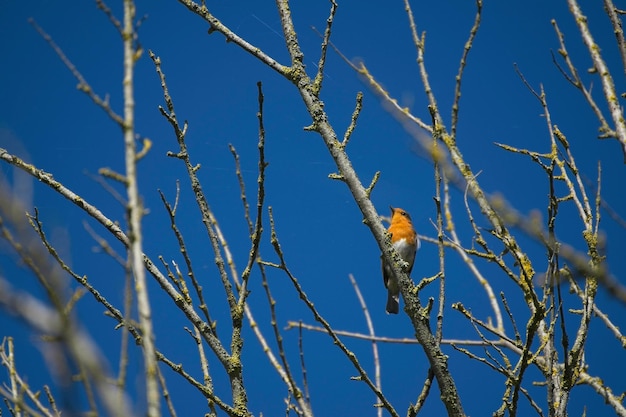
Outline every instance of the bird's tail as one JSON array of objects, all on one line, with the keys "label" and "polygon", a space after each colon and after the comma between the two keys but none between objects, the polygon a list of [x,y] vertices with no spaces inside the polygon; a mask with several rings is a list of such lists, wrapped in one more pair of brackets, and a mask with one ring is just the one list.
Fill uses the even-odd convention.
[{"label": "bird's tail", "polygon": [[391,291],[388,291],[388,295],[386,307],[386,312],[389,314],[398,314],[399,310],[399,294],[393,295]]}]

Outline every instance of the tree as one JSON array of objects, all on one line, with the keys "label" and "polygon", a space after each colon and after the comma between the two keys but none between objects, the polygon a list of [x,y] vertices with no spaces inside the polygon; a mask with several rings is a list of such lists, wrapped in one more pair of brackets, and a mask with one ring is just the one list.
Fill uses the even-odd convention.
[{"label": "tree", "polygon": [[[619,11],[609,1],[593,16],[610,20],[616,38],[607,38],[606,28],[593,29],[574,1],[567,2],[571,16],[552,20],[553,42],[540,35],[541,44],[558,48],[547,61],[560,98],[554,101],[543,72],[521,62],[515,68],[507,57],[529,53],[524,44],[499,51],[480,36],[499,32],[504,14],[489,15],[490,4],[464,5],[453,11],[425,7],[424,22],[407,1],[395,12],[361,4],[338,5],[334,2],[303,6],[277,0],[273,19],[265,8],[236,10],[184,0],[146,20],[133,2],[126,0],[119,10],[97,0],[97,8],[122,41],[123,59],[106,47],[79,63],[55,35],[49,36],[38,19],[31,24],[63,62],[93,106],[88,114],[64,101],[36,115],[57,122],[64,136],[56,140],[56,158],[68,158],[59,175],[3,139],[0,154],[6,168],[0,210],[7,257],[0,281],[0,300],[9,328],[0,354],[8,372],[2,391],[6,408],[17,415],[53,415],[84,412],[107,415],[204,413],[233,415],[358,413],[417,414],[561,415],[603,412],[625,415],[619,378],[610,373],[623,353],[624,337],[619,330],[619,314],[626,297],[618,279],[623,265],[608,256],[621,243],[620,194],[614,149],[626,145],[623,115],[614,83],[626,57]],[[390,244],[381,219],[389,202],[412,210],[423,243],[411,279]],[[384,316],[385,292],[379,270],[379,252],[392,265],[401,288],[405,316]],[[121,79],[121,94],[106,95],[84,68],[95,63]],[[28,345],[27,329],[35,334],[51,375],[25,371],[20,360],[39,361]],[[372,46],[375,37],[383,37],[378,60],[344,58]],[[505,77],[491,80],[506,60],[508,76],[516,78],[515,106],[510,105]],[[90,139],[65,143],[85,116]],[[20,186],[25,177],[38,181],[32,202]],[[582,45],[572,49],[563,33],[581,33]],[[365,316],[362,320],[347,278],[348,272]],[[419,88],[411,84],[416,71],[403,69],[416,59]],[[416,95],[413,103],[394,98],[407,90]],[[583,52],[591,59],[592,71],[582,72]],[[53,236],[55,215],[66,239]],[[45,208],[54,198],[68,213]],[[398,79],[377,76],[386,65]],[[353,86],[357,75],[366,88],[361,94]],[[322,30],[305,28],[312,23],[326,22]],[[436,41],[432,50],[421,25]],[[590,141],[597,133],[611,142]],[[87,166],[86,180],[74,177]],[[65,224],[65,217],[84,220]],[[495,146],[485,137],[497,135]]]}]

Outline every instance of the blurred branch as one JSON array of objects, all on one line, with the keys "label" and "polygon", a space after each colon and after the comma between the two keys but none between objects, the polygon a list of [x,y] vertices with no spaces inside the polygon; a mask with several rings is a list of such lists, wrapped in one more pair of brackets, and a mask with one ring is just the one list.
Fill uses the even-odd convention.
[{"label": "blurred branch", "polygon": [[[35,230],[38,234],[41,242],[58,264],[64,270],[76,280],[78,284],[87,289],[94,297],[96,301],[104,306],[107,310],[107,315],[114,318],[119,324],[119,326],[124,326],[134,338],[139,346],[143,344],[143,335],[133,322],[129,319],[127,314],[123,314],[118,310],[94,287],[89,283],[86,276],[80,276],[73,271],[69,267],[61,258],[53,247],[49,243],[44,233],[42,224],[38,217],[38,213],[36,210],[36,215],[28,218]],[[124,388],[124,384],[126,348],[123,346],[120,367],[120,375],[115,385],[110,384],[107,377],[107,386],[116,387],[116,398],[110,398],[109,400],[116,404],[119,403],[123,405],[127,400]],[[82,361],[77,361],[78,367],[84,371],[85,375],[81,378],[85,384],[88,384],[92,375],[94,371],[87,366]],[[160,352],[156,351],[155,356],[168,365],[173,364],[164,356]],[[64,313],[59,320],[65,320],[69,319],[69,309],[63,308]],[[34,257],[30,254],[29,258],[34,262],[38,259],[44,259],[44,255],[40,253]],[[50,330],[51,338],[56,339],[62,336],[56,336],[57,330]],[[161,386],[164,387],[164,395],[166,395],[165,382],[161,380]],[[210,397],[212,394],[202,389],[204,394]],[[54,271],[53,267],[46,266],[46,270]],[[96,412],[95,403],[91,411]],[[73,330],[73,327],[67,330],[70,334]],[[88,345],[87,347],[79,347],[82,349],[89,349]],[[166,397],[166,402],[170,402],[169,397]],[[97,350],[92,353],[97,355]],[[0,219],[0,225],[2,225],[1,217]],[[85,389],[90,389],[87,385]],[[226,405],[225,409],[230,409]],[[28,305],[24,308],[30,308]],[[113,397],[112,393],[108,394]],[[7,310],[11,311],[11,307]],[[85,355],[89,355],[88,351]]]},{"label": "blurred branch", "polygon": [[158,372],[157,376],[159,383],[167,409],[171,417],[178,417],[174,407],[169,391],[167,387],[166,380],[161,371],[161,369],[157,368]]},{"label": "blurred branch", "polygon": [[157,417],[161,416],[157,361],[151,308],[148,293],[146,275],[143,263],[143,239],[141,223],[144,211],[139,192],[137,169],[138,158],[135,137],[134,67],[140,55],[139,48],[135,49],[135,41],[137,37],[134,26],[135,12],[135,3],[131,0],[124,0],[123,25],[121,36],[123,43],[124,56],[123,61],[124,72],[123,85],[124,107],[124,117],[122,128],[124,138],[125,174],[128,203],[127,207],[129,231],[128,247],[129,261],[135,282],[135,289],[137,296],[137,306],[142,336],[142,342],[146,384],[147,413],[148,417]]},{"label": "blurred branch", "polygon": [[103,0],[94,0],[96,1],[96,5],[109,19],[111,23],[116,29],[119,33],[121,36],[123,33],[123,27],[121,22],[115,16],[111,10],[106,4]]},{"label": "blurred branch", "polygon": [[[22,417],[23,415],[37,417],[43,416],[48,417],[60,417],[62,414],[55,409],[49,410],[39,399],[39,393],[33,392],[29,386],[20,375],[16,367],[15,358],[14,346],[12,337],[5,337],[0,344],[0,365],[6,368],[8,372],[10,381],[10,387],[0,386],[0,395],[13,406],[9,410],[12,416],[18,417]],[[33,402],[31,406],[27,401]]]},{"label": "blurred branch", "polygon": [[613,0],[604,0],[604,5],[605,11],[610,19],[611,23],[618,47],[622,61],[623,70],[626,74],[626,40],[624,36],[624,32],[622,27],[622,23],[618,14],[618,9],[616,9],[612,1]]},{"label": "blurred branch", "polygon": [[[595,298],[599,282],[605,285],[611,282],[610,275],[605,269],[604,256],[601,252],[602,246],[598,233],[600,218],[600,169],[598,169],[598,183],[594,216],[582,179],[566,137],[551,120],[545,93],[542,88],[539,94],[534,91],[520,73],[523,81],[541,103],[551,142],[551,152],[542,153],[501,145],[506,150],[528,156],[543,169],[548,177],[549,193],[547,220],[547,232],[543,229],[541,220],[537,214],[526,220],[508,207],[504,215],[508,223],[521,228],[525,233],[541,242],[548,252],[548,268],[543,285],[545,302],[549,301],[549,326],[544,319],[539,323],[537,329],[542,344],[532,360],[540,365],[548,386],[548,400],[555,415],[565,415],[572,389],[586,372],[584,353],[589,331],[589,326],[595,307]],[[583,226],[582,235],[587,246],[587,256],[574,250],[571,246],[557,241],[556,234],[557,215],[560,205],[571,201],[577,209]],[[570,345],[563,308],[560,285],[564,278],[570,280],[582,302],[581,316],[574,340]],[[573,279],[569,268],[559,266],[559,259],[566,259],[585,279],[585,286],[582,290]],[[555,328],[557,318],[560,324],[563,360],[559,363],[555,346],[556,332]],[[564,183],[567,192],[564,197],[556,193],[556,183]],[[543,349],[543,359],[538,355]]]},{"label": "blurred branch", "polygon": [[100,395],[100,399],[108,414],[112,416],[126,417],[134,415],[127,397],[120,397],[116,388],[110,384],[105,372],[105,367],[98,348],[88,335],[81,330],[70,320],[61,316],[57,311],[45,305],[40,301],[28,294],[14,291],[10,285],[4,278],[0,277],[0,307],[22,320],[29,326],[39,333],[48,335],[62,342],[64,346],[81,367],[87,372],[87,376],[93,380]]},{"label": "blurred branch", "polygon": [[38,214],[36,210],[36,216],[28,218],[32,223],[35,230],[38,234],[43,245],[61,268],[74,278],[75,281],[90,293],[91,293],[95,300],[106,308],[109,315],[115,318],[119,323],[124,325],[127,329],[137,340],[141,340],[141,336],[142,332],[129,320],[124,318],[125,316],[102,295],[88,280],[87,276],[81,276],[71,269],[63,259],[59,256],[57,252],[48,241],[44,233],[42,224],[39,219]]},{"label": "blurred branch", "polygon": [[626,417],[626,408],[623,404],[624,395],[615,395],[611,389],[605,384],[602,378],[591,376],[584,371],[579,377],[579,383],[588,385],[593,388],[596,393],[604,399],[614,409],[618,416],[622,417]]},{"label": "blurred branch", "polygon": [[[0,306],[8,312],[17,316],[37,332],[47,335],[51,342],[47,346],[56,352],[53,366],[61,370],[59,378],[70,378],[66,352],[80,370],[87,397],[91,400],[91,411],[95,411],[95,406],[89,392],[93,380],[104,405],[111,415],[131,415],[127,397],[113,399],[119,394],[108,382],[103,361],[96,346],[91,340],[88,335],[79,329],[73,318],[71,309],[77,298],[66,300],[63,294],[65,287],[60,275],[60,271],[50,259],[44,248],[48,250],[60,264],[64,265],[48,242],[37,217],[27,218],[42,241],[37,241],[24,218],[24,208],[19,201],[8,192],[4,183],[0,181],[0,234],[11,246],[36,277],[45,290],[53,307],[49,307],[29,294],[19,293],[13,290],[8,281],[0,278]],[[62,342],[60,347],[54,345],[54,341]],[[15,235],[10,231],[9,226],[15,230]],[[0,149],[0,157],[6,155]]]},{"label": "blurred branch", "polygon": [[[33,166],[10,154],[4,149],[0,148],[0,159],[11,164],[33,176],[76,205],[83,210],[91,217],[99,222],[122,243],[127,246],[129,241],[126,235],[117,224],[108,218],[99,210],[54,179],[51,175]],[[230,365],[230,356],[212,330],[212,326],[202,320],[191,304],[184,302],[182,296],[159,270],[148,256],[143,253],[143,261],[145,266],[161,287],[184,314],[192,324],[198,328],[203,338],[214,352],[218,359],[227,370]]]}]

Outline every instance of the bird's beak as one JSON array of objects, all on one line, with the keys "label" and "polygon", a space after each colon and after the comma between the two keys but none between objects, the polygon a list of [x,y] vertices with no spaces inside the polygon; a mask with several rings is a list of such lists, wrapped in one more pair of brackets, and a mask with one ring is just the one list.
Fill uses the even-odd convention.
[{"label": "bird's beak", "polygon": [[395,209],[395,208],[390,205],[389,207],[391,211],[392,215],[394,213]]}]

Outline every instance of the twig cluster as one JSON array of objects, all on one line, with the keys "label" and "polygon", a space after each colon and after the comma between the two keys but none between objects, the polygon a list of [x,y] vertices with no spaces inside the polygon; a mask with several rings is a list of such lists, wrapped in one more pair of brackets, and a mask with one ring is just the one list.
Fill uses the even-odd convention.
[{"label": "twig cluster", "polygon": [[[241,273],[201,183],[198,164],[186,142],[189,124],[178,117],[160,57],[148,51],[162,88],[165,105],[158,108],[171,127],[177,148],[166,155],[184,166],[225,295],[230,321],[227,329],[216,324],[178,219],[182,183],[177,182],[173,201],[158,191],[183,263],[158,256],[158,264],[143,250],[141,193],[137,174],[140,160],[152,149],[150,140],[143,137],[143,148],[138,150],[134,121],[134,69],[143,52],[137,32],[143,19],[136,20],[134,2],[124,0],[124,16],[120,21],[102,0],[95,2],[121,35],[124,51],[124,108],[119,114],[97,93],[47,33],[33,21],[34,26],[78,81],[78,87],[121,128],[125,147],[125,173],[102,169],[96,180],[113,192],[108,180],[125,187],[126,195],[115,192],[114,198],[124,205],[127,229],[49,174],[1,148],[0,159],[43,183],[84,211],[125,247],[126,255],[117,254],[107,239],[88,229],[101,251],[116,259],[126,278],[123,306],[116,306],[86,276],[72,269],[49,241],[38,209],[24,217],[24,210],[4,184],[0,184],[0,234],[38,280],[51,306],[13,289],[8,280],[0,276],[0,304],[43,336],[55,362],[65,380],[78,379],[84,388],[89,415],[99,415],[101,406],[108,415],[129,416],[133,414],[127,391],[130,339],[140,346],[144,365],[147,416],[160,417],[164,403],[170,416],[177,413],[159,363],[172,370],[207,401],[207,415],[251,416],[247,393],[250,387],[244,372],[244,326],[247,322],[288,392],[285,401],[286,415],[313,416],[307,372],[303,331],[323,331],[355,369],[357,379],[374,395],[378,414],[401,415],[382,388],[383,367],[377,350],[380,343],[419,343],[429,364],[422,386],[416,390],[415,403],[406,407],[405,415],[417,416],[432,393],[433,382],[439,386],[440,400],[449,416],[465,416],[462,399],[441,346],[449,345],[468,358],[501,375],[504,381],[496,416],[517,415],[523,400],[539,415],[565,416],[574,389],[579,385],[591,386],[620,416],[626,416],[621,398],[589,369],[584,357],[592,319],[597,317],[624,347],[626,339],[613,319],[596,305],[597,288],[604,286],[617,298],[626,302],[626,290],[608,270],[600,227],[602,202],[600,164],[595,195],[585,185],[566,134],[552,121],[544,87],[536,91],[518,70],[521,79],[540,104],[546,123],[549,151],[543,152],[497,143],[502,150],[525,156],[546,175],[547,205],[545,216],[519,214],[502,196],[486,194],[479,180],[479,173],[468,165],[457,142],[462,84],[466,66],[482,20],[482,0],[477,0],[474,20],[460,58],[448,128],[426,70],[426,33],[420,33],[409,0],[404,1],[430,121],[423,120],[397,102],[362,62],[358,67],[344,59],[412,134],[432,160],[436,215],[433,224],[436,237],[419,236],[438,246],[438,273],[414,282],[402,268],[403,262],[393,247],[370,197],[381,173],[364,183],[350,162],[349,147],[363,108],[363,93],[358,93],[349,124],[341,136],[331,123],[321,100],[329,45],[343,57],[330,40],[338,5],[331,0],[315,74],[308,74],[288,0],[276,1],[290,63],[283,64],[230,29],[209,11],[204,1],[178,0],[182,5],[210,25],[209,33],[218,33],[284,77],[299,92],[312,123],[304,129],[320,136],[337,168],[328,177],[346,184],[384,258],[398,280],[416,339],[397,340],[378,335],[355,277],[349,276],[363,311],[368,334],[336,329],[317,309],[283,252],[272,208],[266,205],[266,168],[263,84],[258,83],[258,171],[254,203],[248,196],[237,150],[230,144],[249,236],[249,247]],[[553,58],[561,73],[582,93],[600,123],[601,137],[615,138],[622,144],[626,159],[626,125],[610,71],[603,60],[576,0],[567,0],[601,81],[610,117],[606,116],[570,59],[560,28],[553,22],[566,70]],[[185,329],[197,350],[201,379],[183,363],[157,349],[146,279],[153,279],[187,320]],[[0,391],[13,415],[60,416],[63,412],[48,387],[44,387],[46,401],[26,382],[16,365],[13,339],[7,338],[0,345],[0,365],[9,371],[8,383]],[[111,375],[97,347],[83,330],[73,312],[76,302],[88,292],[122,331],[118,375]],[[287,328],[299,330],[299,376],[289,359],[268,274],[278,271],[286,276],[318,326],[291,320]],[[448,259],[457,256],[485,292],[492,315],[485,321],[461,301],[450,302],[446,293]],[[559,240],[560,212],[566,205],[574,207],[580,219],[584,253]],[[260,275],[271,319],[268,329],[259,324],[248,301],[250,278],[255,270]],[[494,279],[483,271],[486,264],[495,265],[523,298],[528,316],[517,314],[509,304],[510,293],[497,292]],[[444,313],[450,304],[476,333],[475,339],[459,340],[447,327]],[[604,0],[626,71],[626,47],[619,12],[609,0]],[[350,348],[346,338],[366,339],[372,348],[374,376]],[[548,403],[547,410],[528,390],[531,368],[542,374]],[[519,231],[545,247],[545,258],[532,259],[520,243]],[[214,383],[217,370],[209,368],[210,358],[215,358],[230,382],[228,399]],[[269,222],[272,258],[261,255],[265,215]],[[450,190],[454,186],[463,191],[463,217],[457,217]],[[419,291],[438,282],[438,297],[422,301]],[[461,221],[470,226],[471,237],[462,236],[457,226]],[[71,293],[64,277],[69,275],[78,289]],[[75,376],[70,361],[79,369]],[[566,310],[574,302],[579,308]]]}]

